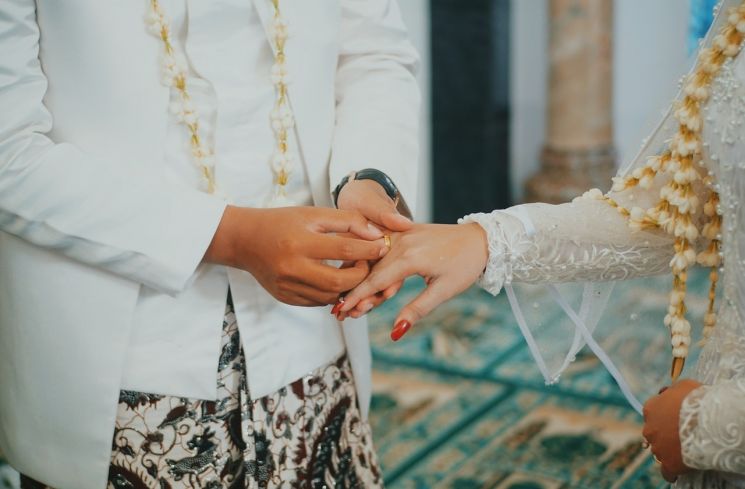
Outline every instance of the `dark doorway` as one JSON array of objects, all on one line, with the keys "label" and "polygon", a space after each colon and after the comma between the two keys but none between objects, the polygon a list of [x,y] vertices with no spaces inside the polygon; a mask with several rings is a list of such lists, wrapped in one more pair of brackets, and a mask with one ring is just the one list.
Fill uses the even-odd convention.
[{"label": "dark doorway", "polygon": [[510,0],[431,0],[432,74],[432,102],[433,128],[432,137],[434,222],[451,223],[468,213],[506,207],[511,203],[509,175],[510,136],[509,81]]}]

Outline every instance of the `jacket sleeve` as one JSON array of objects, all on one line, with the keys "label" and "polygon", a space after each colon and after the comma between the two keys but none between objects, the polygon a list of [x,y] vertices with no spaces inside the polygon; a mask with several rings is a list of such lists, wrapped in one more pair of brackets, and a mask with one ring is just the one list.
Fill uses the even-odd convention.
[{"label": "jacket sleeve", "polygon": [[124,165],[116,165],[86,154],[73,144],[51,140],[49,135],[54,123],[53,116],[44,105],[47,82],[39,58],[39,29],[33,0],[4,0],[0,5],[0,172],[0,231],[15,235],[30,243],[166,292],[175,293],[184,288],[201,260],[224,211],[225,203],[221,200],[170,181],[156,172],[140,173]]},{"label": "jacket sleeve", "polygon": [[420,93],[415,76],[419,58],[408,37],[396,0],[341,0],[341,43],[336,81],[336,123],[330,168],[330,189],[334,188],[345,175],[352,171],[367,168],[375,168],[389,174],[410,206],[416,202],[418,158]]}]

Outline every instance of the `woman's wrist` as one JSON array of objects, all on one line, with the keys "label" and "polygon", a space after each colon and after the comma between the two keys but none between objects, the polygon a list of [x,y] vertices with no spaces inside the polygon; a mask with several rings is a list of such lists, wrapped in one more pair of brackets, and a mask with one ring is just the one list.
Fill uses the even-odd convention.
[{"label": "woman's wrist", "polygon": [[[481,266],[482,273],[486,270],[489,259],[489,242],[487,233],[479,223],[475,222],[470,222],[459,225],[463,228],[469,229],[471,238],[474,242],[475,247],[482,251],[478,256],[478,259]],[[480,246],[476,246],[477,242]]]},{"label": "woman's wrist", "polygon": [[474,225],[479,226],[481,232],[485,251],[482,273],[477,284],[488,292],[495,296],[500,293],[504,285],[509,283],[511,277],[508,271],[508,255],[507,244],[498,219],[496,219],[494,213],[490,214],[477,213],[466,216],[458,221],[460,226]]}]

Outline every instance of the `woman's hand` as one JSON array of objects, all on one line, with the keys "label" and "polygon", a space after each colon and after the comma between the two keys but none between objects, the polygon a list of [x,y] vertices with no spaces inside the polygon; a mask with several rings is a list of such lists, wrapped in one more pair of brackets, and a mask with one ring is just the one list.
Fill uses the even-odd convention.
[{"label": "woman's hand", "polygon": [[415,323],[428,314],[440,304],[465,290],[476,281],[485,268],[488,258],[488,244],[486,234],[477,223],[460,225],[417,224],[409,231],[393,235],[391,250],[373,269],[369,276],[345,297],[344,304],[336,309],[342,314],[352,311],[361,301],[372,301],[376,295],[409,276],[419,275],[425,278],[427,287],[419,296],[400,311],[391,335],[395,342]]},{"label": "woman's hand", "polygon": [[666,481],[674,482],[678,476],[692,470],[683,463],[679,429],[680,410],[684,400],[689,393],[702,385],[694,380],[686,379],[680,381],[668,388],[663,389],[660,394],[650,399],[644,406],[644,420],[643,437],[649,443],[651,451],[660,465],[661,472]]}]

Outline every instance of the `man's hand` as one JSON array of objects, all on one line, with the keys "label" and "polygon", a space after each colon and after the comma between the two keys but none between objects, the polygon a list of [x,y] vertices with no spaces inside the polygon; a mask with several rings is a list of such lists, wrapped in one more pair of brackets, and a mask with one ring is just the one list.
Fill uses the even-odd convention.
[{"label": "man's hand", "polygon": [[412,223],[409,219],[399,214],[393,201],[386,193],[383,187],[373,180],[350,180],[340,191],[337,201],[337,205],[339,209],[358,211],[365,217],[379,227],[390,232],[403,232],[411,229]]},{"label": "man's hand", "polygon": [[[352,289],[366,277],[369,271],[368,261],[380,259],[387,251],[381,231],[368,223],[367,219],[357,212],[308,207],[298,207],[271,209],[253,209],[228,206],[204,258],[205,262],[221,264],[245,270],[251,273],[272,296],[284,303],[303,306],[317,306],[335,303],[340,293]],[[340,269],[324,264],[324,260],[352,261],[358,264],[353,267]],[[337,236],[333,233],[350,233],[360,238]]]},{"label": "man's hand", "polygon": [[678,476],[692,470],[683,463],[679,430],[680,410],[683,402],[687,395],[702,384],[686,378],[667,388],[662,390],[660,394],[647,401],[643,409],[645,423],[642,434],[645,439],[650,445],[650,449],[660,465],[661,472],[666,481],[674,482]]},{"label": "man's hand", "polygon": [[[387,234],[410,230],[413,224],[410,220],[398,213],[394,202],[386,193],[382,186],[373,180],[350,180],[340,191],[337,201],[338,209],[357,211]],[[368,312],[396,294],[403,284],[403,280],[393,284],[385,290],[360,302],[355,309],[337,317],[343,320],[347,315],[357,318]],[[358,262],[355,266],[362,266]]]}]

